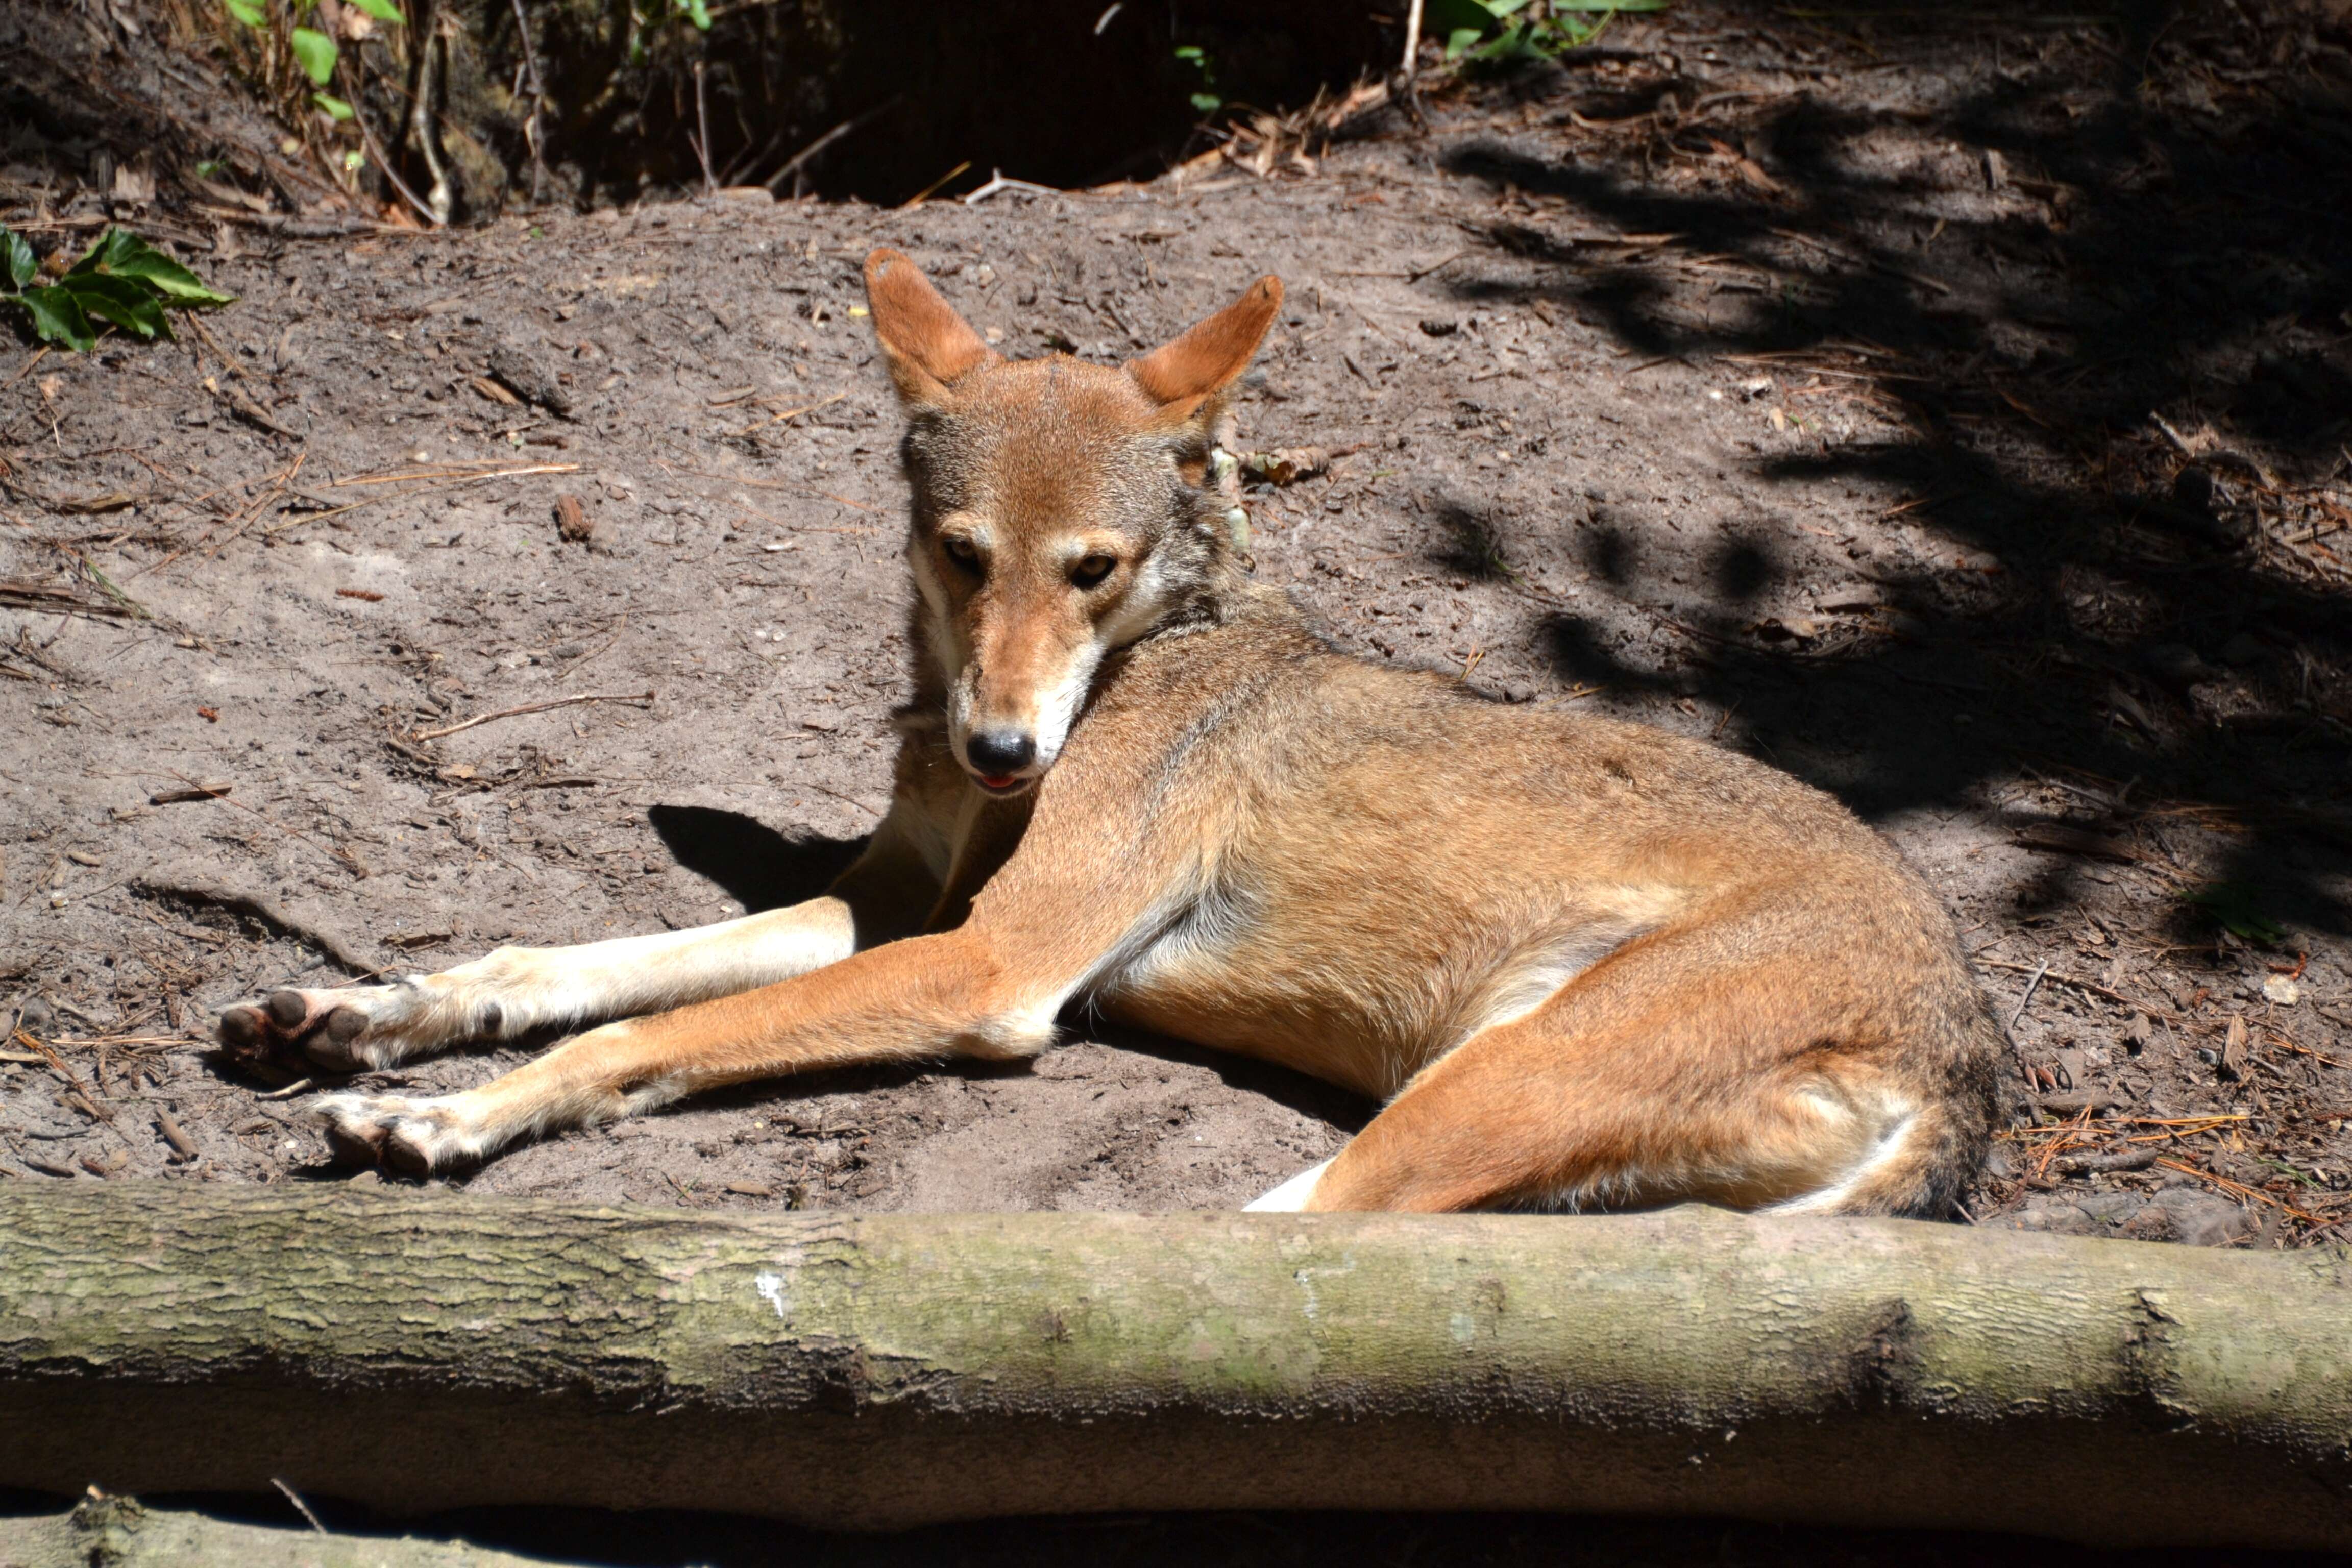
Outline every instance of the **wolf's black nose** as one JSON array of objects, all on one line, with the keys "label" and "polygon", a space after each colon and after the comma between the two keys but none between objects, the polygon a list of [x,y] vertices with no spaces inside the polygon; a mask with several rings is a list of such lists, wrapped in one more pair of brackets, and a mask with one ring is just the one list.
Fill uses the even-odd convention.
[{"label": "wolf's black nose", "polygon": [[977,731],[965,742],[966,755],[974,771],[987,777],[1001,777],[1017,773],[1027,766],[1034,759],[1035,748],[1033,737],[1025,732],[1006,731]]}]

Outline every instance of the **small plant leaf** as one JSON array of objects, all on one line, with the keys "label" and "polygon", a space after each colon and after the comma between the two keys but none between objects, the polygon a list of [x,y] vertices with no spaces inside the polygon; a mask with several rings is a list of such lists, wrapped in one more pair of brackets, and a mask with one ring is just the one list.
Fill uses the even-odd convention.
[{"label": "small plant leaf", "polygon": [[682,8],[691,23],[699,30],[709,31],[712,24],[712,19],[705,0],[683,0]]},{"label": "small plant leaf", "polygon": [[338,54],[336,44],[324,34],[307,27],[291,28],[289,37],[290,48],[296,59],[317,87],[323,88],[331,81]]},{"label": "small plant leaf", "polygon": [[1452,59],[1457,58],[1465,50],[1475,45],[1483,35],[1482,30],[1475,28],[1458,28],[1448,34],[1444,53],[1445,58]]},{"label": "small plant leaf", "polygon": [[111,227],[66,275],[68,285],[78,277],[105,275],[137,279],[176,306],[220,305],[232,302],[234,297],[209,289],[190,270],[125,230]]},{"label": "small plant leaf", "polygon": [[157,296],[140,283],[122,278],[100,275],[86,275],[63,286],[88,316],[109,321],[146,340],[172,335]]},{"label": "small plant leaf", "polygon": [[346,0],[364,14],[378,21],[397,26],[405,24],[404,16],[394,0]]},{"label": "small plant leaf", "polygon": [[353,116],[353,110],[350,102],[323,92],[317,92],[312,95],[312,103],[331,119],[339,122],[350,121]]},{"label": "small plant leaf", "polygon": [[1654,12],[1667,9],[1673,0],[1552,0],[1549,9],[1553,12],[1612,13],[1618,12]]},{"label": "small plant leaf", "polygon": [[2220,882],[2209,884],[2187,895],[2186,900],[2224,929],[2244,940],[2270,946],[2283,942],[2287,934],[2284,929],[2261,912],[2253,891],[2241,884]]},{"label": "small plant leaf", "polygon": [[232,17],[247,27],[258,30],[267,27],[267,16],[257,0],[223,0],[224,7]]},{"label": "small plant leaf", "polygon": [[0,228],[0,273],[4,273],[8,288],[19,290],[33,282],[38,272],[37,258],[27,241],[12,231]]},{"label": "small plant leaf", "polygon": [[1427,0],[1424,26],[1430,36],[1449,37],[1464,30],[1481,36],[1494,27],[1497,14],[1479,0]]},{"label": "small plant leaf", "polygon": [[16,294],[0,296],[0,300],[21,306],[29,315],[37,336],[43,342],[61,344],[77,352],[88,352],[95,343],[95,333],[83,310],[68,290],[59,285],[28,289]]}]

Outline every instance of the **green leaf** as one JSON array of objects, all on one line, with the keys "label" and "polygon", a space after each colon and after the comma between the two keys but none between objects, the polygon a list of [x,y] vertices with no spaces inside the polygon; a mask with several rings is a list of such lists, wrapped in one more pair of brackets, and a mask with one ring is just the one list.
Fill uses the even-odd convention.
[{"label": "green leaf", "polygon": [[1496,14],[1480,0],[1426,0],[1424,26],[1428,36],[1449,37],[1466,29],[1481,37],[1493,27],[1496,19]]},{"label": "green leaf", "polygon": [[207,288],[192,271],[125,230],[111,227],[68,273],[65,281],[89,275],[109,275],[139,280],[176,306],[222,305],[231,302],[236,298]]},{"label": "green leaf", "polygon": [[1486,9],[1497,19],[1507,18],[1519,11],[1528,4],[1529,0],[1483,0]]},{"label": "green leaf", "polygon": [[1189,94],[1189,100],[1196,111],[1206,114],[1214,111],[1222,107],[1223,100],[1218,95],[1204,93]]},{"label": "green leaf", "polygon": [[53,286],[28,289],[11,295],[0,295],[0,300],[16,304],[28,311],[37,336],[45,342],[60,343],[77,352],[87,352],[95,344],[95,333],[80,305],[65,288]]},{"label": "green leaf", "polygon": [[353,119],[353,110],[349,102],[323,92],[312,94],[312,102],[331,119],[337,121],[346,121]]},{"label": "green leaf", "polygon": [[1456,58],[1465,50],[1475,45],[1483,35],[1482,30],[1475,28],[1462,28],[1454,30],[1448,36],[1444,57],[1450,60]]},{"label": "green leaf", "polygon": [[331,79],[338,54],[337,46],[326,35],[307,27],[295,27],[289,33],[289,44],[294,57],[317,87],[324,88]]},{"label": "green leaf", "polygon": [[118,277],[88,274],[64,287],[89,317],[110,321],[145,339],[172,336],[157,296],[139,282]]},{"label": "green leaf", "polygon": [[266,28],[268,24],[266,14],[257,0],[223,0],[224,7],[232,17],[247,27],[258,30]]},{"label": "green leaf", "polygon": [[347,2],[375,20],[396,26],[405,24],[404,16],[394,0],[347,0]]},{"label": "green leaf", "polygon": [[1667,9],[1673,0],[1552,0],[1550,9],[1554,12],[1608,13],[1622,12],[1654,12]]},{"label": "green leaf", "polygon": [[11,289],[21,289],[31,283],[38,274],[37,258],[27,241],[12,231],[0,227],[0,270]]},{"label": "green leaf", "polygon": [[352,149],[345,152],[341,161],[341,164],[346,173],[353,173],[363,167],[366,162],[365,154],[359,150]]},{"label": "green leaf", "polygon": [[707,5],[707,0],[682,0],[682,8],[692,24],[699,30],[708,32],[713,23]]},{"label": "green leaf", "polygon": [[2221,882],[2209,884],[2188,894],[2186,901],[2202,910],[2211,920],[2242,939],[2273,946],[2284,941],[2288,932],[2259,910],[2254,891],[2242,884]]}]

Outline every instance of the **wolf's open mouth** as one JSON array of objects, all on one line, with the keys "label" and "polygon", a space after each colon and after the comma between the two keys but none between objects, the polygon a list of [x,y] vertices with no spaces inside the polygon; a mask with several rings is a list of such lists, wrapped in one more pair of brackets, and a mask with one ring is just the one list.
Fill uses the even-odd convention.
[{"label": "wolf's open mouth", "polygon": [[1033,782],[1030,778],[1015,775],[975,775],[975,781],[986,791],[993,795],[1011,795],[1018,793]]}]

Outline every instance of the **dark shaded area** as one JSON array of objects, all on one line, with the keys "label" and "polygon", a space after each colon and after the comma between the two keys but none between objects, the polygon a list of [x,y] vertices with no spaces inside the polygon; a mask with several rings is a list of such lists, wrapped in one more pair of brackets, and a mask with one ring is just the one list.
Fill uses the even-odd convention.
[{"label": "dark shaded area", "polygon": [[[1674,680],[1632,666],[1573,616],[1550,623],[1558,669],[1574,682],[1675,691],[1733,707],[1759,751],[1806,772],[1805,750],[1862,754],[1832,787],[1869,812],[1957,804],[2022,765],[2080,783],[2084,823],[2139,838],[2166,810],[2203,809],[2245,827],[2229,872],[2284,919],[2342,932],[2352,916],[2326,886],[2352,835],[2352,20],[2301,6],[2124,4],[2052,15],[2013,5],[1950,12],[1869,4],[1805,16],[1738,5],[1679,10],[1652,49],[1575,58],[1495,85],[1475,100],[1481,116],[1530,129],[1454,142],[1439,165],[1498,197],[1488,237],[1532,282],[1455,275],[1456,300],[1563,307],[1606,329],[1635,354],[1752,379],[1788,409],[1798,439],[1755,444],[1749,472],[1773,489],[1869,484],[1911,497],[1893,513],[1934,541],[1878,581],[1884,603],[1864,616],[1789,627],[1741,609],[1790,570],[1755,543],[1726,537],[1711,561],[1712,610],[1663,620],[1681,647]],[[1600,504],[1579,537],[1591,573],[1635,602],[1660,596]],[[1861,405],[1876,416],[1867,436],[1831,437],[1805,410]],[[2213,926],[2184,905],[2183,940],[2211,940]]]},{"label": "dark shaded area", "polygon": [[[1217,1512],[1011,1519],[867,1535],[821,1532],[768,1521],[651,1510],[631,1513],[525,1509],[474,1510],[421,1520],[373,1521],[361,1508],[306,1497],[323,1524],[339,1532],[461,1538],[474,1544],[564,1562],[589,1561],[619,1568],[762,1568],[783,1562],[812,1568],[898,1568],[902,1565],[1160,1565],[1185,1568],[1209,1563],[1244,1568],[1340,1563],[1397,1568],[1531,1568],[1539,1563],[1569,1568],[1811,1568],[1832,1563],[1853,1568],[2000,1568],[2056,1552],[2084,1568],[2315,1568],[2340,1559],[2315,1554],[2233,1551],[2093,1550],[2015,1536],[1921,1531],[1832,1530],[1726,1520],[1658,1521],[1519,1514]],[[304,1522],[285,1499],[200,1496],[150,1498],[150,1504],[258,1525],[301,1529]],[[0,1492],[0,1515],[61,1512],[74,1500]]]},{"label": "dark shaded area", "polygon": [[810,836],[789,837],[742,814],[708,807],[657,805],[647,809],[647,818],[665,847],[682,867],[712,881],[751,913],[798,903],[821,895],[865,848],[866,839],[836,840]]},{"label": "dark shaded area", "polygon": [[[589,205],[715,184],[895,203],[929,188],[967,193],[995,172],[1059,187],[1156,175],[1219,119],[1303,104],[1322,89],[1391,66],[1401,49],[1402,16],[1321,0],[1204,0],[1181,6],[1065,0],[1006,6],[934,5],[909,0],[711,5],[707,32],[675,5],[558,0],[408,0],[408,24],[343,39],[334,89],[359,105],[383,160],[424,199],[443,181],[459,223],[543,200]],[[268,41],[207,5],[176,7],[120,0],[100,27],[68,0],[34,0],[20,19],[0,18],[0,37],[24,68],[0,86],[0,153],[59,196],[112,191],[118,167],[153,176],[168,207],[221,198],[222,184],[267,198],[313,226],[408,211],[356,125],[326,122],[311,110],[309,84]],[[420,93],[432,105],[430,148],[411,118]],[[343,178],[346,153],[362,172]],[[299,146],[277,145],[290,127]]]}]

